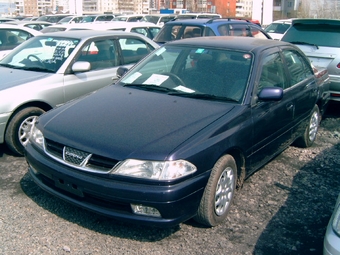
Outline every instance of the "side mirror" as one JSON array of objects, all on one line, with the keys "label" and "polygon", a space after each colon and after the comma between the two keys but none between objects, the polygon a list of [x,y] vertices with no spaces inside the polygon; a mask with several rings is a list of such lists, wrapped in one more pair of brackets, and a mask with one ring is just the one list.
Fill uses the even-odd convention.
[{"label": "side mirror", "polygon": [[262,101],[280,101],[283,97],[283,89],[279,87],[265,87],[260,91],[258,95],[258,99]]},{"label": "side mirror", "polygon": [[125,75],[128,71],[129,69],[125,67],[119,67],[117,70],[117,77],[120,78]]},{"label": "side mirror", "polygon": [[86,72],[90,70],[91,68],[91,64],[89,62],[85,61],[79,61],[75,62],[72,66],[72,71],[75,72]]}]

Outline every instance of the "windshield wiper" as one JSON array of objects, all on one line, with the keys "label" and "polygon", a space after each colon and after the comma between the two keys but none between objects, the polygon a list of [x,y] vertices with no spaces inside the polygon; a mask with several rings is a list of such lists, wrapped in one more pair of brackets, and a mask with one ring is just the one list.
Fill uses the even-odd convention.
[{"label": "windshield wiper", "polygon": [[158,86],[159,85],[155,85],[139,84],[126,84],[122,86],[127,87],[132,87],[139,88],[151,91],[155,91],[168,92],[172,92],[176,90],[170,88]]},{"label": "windshield wiper", "polygon": [[318,45],[311,43],[304,42],[298,41],[293,41],[289,43],[296,44],[308,45],[316,47],[318,49],[319,49]]},{"label": "windshield wiper", "polygon": [[20,68],[18,67],[17,69],[27,70],[28,71],[32,71],[45,72],[54,73],[55,71],[53,70],[41,67],[20,67]]},{"label": "windshield wiper", "polygon": [[0,66],[12,68],[18,68],[18,67],[13,65],[0,63]]},{"label": "windshield wiper", "polygon": [[219,101],[226,101],[239,102],[238,100],[231,98],[223,97],[214,95],[206,94],[187,93],[179,92],[170,92],[167,94],[171,95],[187,97],[201,99],[211,99]]}]

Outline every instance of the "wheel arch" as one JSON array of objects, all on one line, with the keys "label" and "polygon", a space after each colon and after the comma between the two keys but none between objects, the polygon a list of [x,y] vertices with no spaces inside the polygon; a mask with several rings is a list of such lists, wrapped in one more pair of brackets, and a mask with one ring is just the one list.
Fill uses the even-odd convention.
[{"label": "wheel arch", "polygon": [[17,107],[12,113],[6,124],[6,126],[5,133],[6,133],[8,125],[14,116],[20,111],[26,108],[31,107],[36,107],[40,108],[45,111],[51,110],[53,107],[50,105],[44,102],[40,101],[33,101],[31,102],[27,102]]},{"label": "wheel arch", "polygon": [[236,163],[237,169],[237,180],[236,185],[237,189],[241,189],[246,176],[246,172],[245,165],[246,167],[246,162],[244,154],[242,150],[238,148],[231,148],[224,153],[224,155],[228,154],[232,156],[234,159]]}]

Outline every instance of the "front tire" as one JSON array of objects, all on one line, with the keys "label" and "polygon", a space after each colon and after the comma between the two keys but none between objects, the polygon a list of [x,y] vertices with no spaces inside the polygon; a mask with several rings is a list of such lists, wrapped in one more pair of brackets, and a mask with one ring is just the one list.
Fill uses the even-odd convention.
[{"label": "front tire", "polygon": [[16,113],[10,121],[7,127],[5,135],[5,141],[10,150],[16,154],[22,156],[24,153],[24,147],[28,142],[32,125],[33,125],[37,117],[44,113],[45,111],[39,108],[35,107],[29,107],[23,109]]},{"label": "front tire", "polygon": [[237,168],[236,163],[234,159],[231,155],[225,155],[219,159],[216,163],[213,168],[198,209],[197,214],[194,219],[198,222],[209,227],[212,227],[217,225],[224,221],[226,217],[233,200],[236,189],[237,173]]},{"label": "front tire", "polygon": [[307,126],[304,132],[304,134],[295,141],[295,145],[302,148],[306,148],[311,146],[314,142],[315,141],[320,122],[321,118],[320,112],[318,107],[316,104],[314,107]]}]

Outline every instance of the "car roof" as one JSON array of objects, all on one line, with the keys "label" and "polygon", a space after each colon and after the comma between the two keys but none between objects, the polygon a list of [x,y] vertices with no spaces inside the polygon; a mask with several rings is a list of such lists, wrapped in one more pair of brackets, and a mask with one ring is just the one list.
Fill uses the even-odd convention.
[{"label": "car roof", "polygon": [[114,36],[130,37],[130,36],[134,38],[139,38],[147,42],[155,48],[159,48],[159,45],[149,38],[143,35],[138,33],[121,31],[105,30],[72,30],[68,31],[63,31],[59,32],[45,33],[46,34],[41,33],[35,37],[45,37],[51,35],[49,36],[58,37],[62,37],[76,39],[85,40],[99,37]]},{"label": "car roof", "polygon": [[124,36],[124,35],[128,34],[136,36],[142,36],[140,37],[144,38],[146,37],[137,33],[131,33],[123,31],[115,31],[109,30],[111,31],[103,30],[72,30],[70,31],[65,31],[49,33],[42,34],[42,36],[47,36],[49,35],[66,37],[71,38],[75,38],[84,39],[93,37],[98,36],[120,35]]},{"label": "car roof", "polygon": [[304,19],[294,18],[296,19],[292,19],[292,25],[299,24],[325,24],[336,25],[340,25],[340,19]]},{"label": "car roof", "polygon": [[96,23],[80,23],[62,24],[58,24],[50,26],[50,28],[56,27],[56,28],[60,27],[61,28],[66,28],[66,32],[67,31],[71,29],[76,29],[71,31],[73,31],[82,29],[87,30],[93,30],[97,29],[100,30],[104,30],[112,28],[121,28],[142,27],[147,27],[145,26],[153,27],[157,27],[161,28],[161,27],[153,23],[149,22],[134,22],[116,21],[112,21],[114,22]]},{"label": "car roof", "polygon": [[251,37],[229,36],[213,36],[211,37],[201,37],[191,38],[183,40],[177,40],[166,43],[165,45],[191,45],[197,47],[211,47],[225,49],[230,49],[248,51],[261,51],[267,48],[278,46],[290,46],[296,48],[298,48],[289,43],[281,41],[273,40],[268,40]]},{"label": "car roof", "polygon": [[27,24],[48,24],[52,25],[53,23],[48,22],[44,21],[28,21],[19,20],[15,21],[9,21],[2,24],[8,24],[19,25],[24,24],[22,25]]},{"label": "car roof", "polygon": [[26,31],[34,35],[41,34],[41,32],[28,27],[23,26],[19,26],[12,24],[0,23],[0,29],[18,29]]},{"label": "car roof", "polygon": [[248,24],[255,25],[255,24],[247,20],[231,19],[215,18],[211,18],[205,19],[178,19],[170,21],[165,24],[170,25],[178,24],[197,25],[202,25],[204,26],[214,24],[230,23],[231,24],[243,24],[247,23]]},{"label": "car roof", "polygon": [[[145,27],[149,26],[154,27],[159,27],[160,29],[160,26],[153,24],[155,23],[147,22],[132,22],[116,21],[112,21],[114,22],[100,23],[101,24],[96,23],[86,26],[89,28],[95,28],[97,27],[102,30],[104,29],[115,28],[123,28],[140,27]],[[77,27],[77,25],[72,26],[75,27]]]}]

